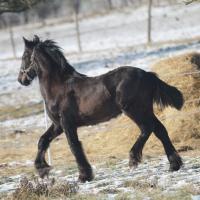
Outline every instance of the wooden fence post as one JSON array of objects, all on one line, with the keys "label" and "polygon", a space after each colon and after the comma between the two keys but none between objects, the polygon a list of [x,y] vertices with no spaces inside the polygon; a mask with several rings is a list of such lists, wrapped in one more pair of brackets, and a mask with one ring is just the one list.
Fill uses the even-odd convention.
[{"label": "wooden fence post", "polygon": [[13,31],[11,26],[9,24],[9,29],[8,27],[9,31],[10,39],[13,53],[13,57],[16,58],[17,56],[16,55],[16,51],[14,39]]},{"label": "wooden fence post", "polygon": [[149,45],[152,41],[151,34],[152,22],[151,18],[152,19],[151,13],[152,11],[152,0],[149,0],[148,7],[148,37],[147,40]]},{"label": "wooden fence post", "polygon": [[79,20],[78,16],[80,8],[80,0],[74,0],[74,4],[75,16],[76,33],[77,40],[79,52],[82,52],[82,48],[80,34]]},{"label": "wooden fence post", "polygon": [[108,0],[109,9],[112,10],[113,8],[112,0]]}]

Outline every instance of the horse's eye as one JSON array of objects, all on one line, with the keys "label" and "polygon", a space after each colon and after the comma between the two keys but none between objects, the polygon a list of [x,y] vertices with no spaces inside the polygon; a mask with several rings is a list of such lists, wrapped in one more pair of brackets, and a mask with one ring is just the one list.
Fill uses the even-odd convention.
[{"label": "horse's eye", "polygon": [[27,57],[27,55],[25,54],[21,57],[24,59],[28,58]]},{"label": "horse's eye", "polygon": [[29,54],[26,52],[25,51],[22,57],[24,58],[28,56]]}]

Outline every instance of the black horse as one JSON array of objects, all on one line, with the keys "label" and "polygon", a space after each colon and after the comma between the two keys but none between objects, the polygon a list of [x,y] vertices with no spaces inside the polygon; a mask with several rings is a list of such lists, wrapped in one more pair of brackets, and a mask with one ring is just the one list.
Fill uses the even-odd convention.
[{"label": "black horse", "polygon": [[154,132],[158,139],[162,142],[170,164],[170,170],[179,170],[182,164],[181,159],[171,142],[166,129],[153,113],[153,103],[155,102],[163,107],[170,106],[180,110],[183,105],[184,100],[181,92],[174,87],[167,84],[158,78],[154,73],[145,71],[141,69],[132,67],[120,67],[105,74],[94,77],[89,77],[79,73],[68,63],[60,49],[53,40],[48,40],[42,41],[36,35],[32,41],[30,41],[24,38],[25,50],[22,59],[22,63],[18,79],[21,84],[27,86],[37,76],[39,80],[41,93],[44,98],[48,115],[52,121],[52,125],[49,128],[41,137],[38,144],[38,152],[35,162],[35,166],[39,174],[42,178],[49,173],[50,167],[45,160],[45,153],[51,141],[63,132],[65,132],[70,148],[76,159],[79,171],[79,179],[81,182],[90,181],[93,179],[92,169],[85,155],[77,134],[77,127],[88,125],[92,125],[106,121],[122,113],[124,113],[137,124],[141,131],[140,135],[136,142],[131,149],[129,155],[129,163],[130,167],[137,166],[142,157],[142,150],[151,133]]}]

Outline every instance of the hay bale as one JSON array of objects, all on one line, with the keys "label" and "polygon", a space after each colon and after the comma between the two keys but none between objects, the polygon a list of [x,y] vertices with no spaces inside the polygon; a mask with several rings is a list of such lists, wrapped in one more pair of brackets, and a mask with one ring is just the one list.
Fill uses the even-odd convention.
[{"label": "hay bale", "polygon": [[159,117],[163,118],[163,121],[168,130],[173,141],[179,145],[177,146],[187,145],[192,147],[195,149],[199,148],[200,140],[200,128],[199,124],[200,118],[200,97],[199,93],[200,89],[200,53],[190,53],[162,60],[158,62],[152,66],[152,70],[156,72],[162,80],[178,88],[184,95],[185,103],[181,111],[177,111],[171,108],[168,108],[161,112],[158,112]]}]

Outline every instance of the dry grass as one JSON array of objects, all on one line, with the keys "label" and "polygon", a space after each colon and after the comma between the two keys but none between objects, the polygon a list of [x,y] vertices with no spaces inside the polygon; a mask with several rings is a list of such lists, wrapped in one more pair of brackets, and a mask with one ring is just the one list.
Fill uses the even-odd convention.
[{"label": "dry grass", "polygon": [[70,197],[75,195],[77,193],[78,187],[77,183],[61,182],[57,183],[54,178],[49,182],[45,183],[41,183],[37,178],[38,177],[33,177],[31,181],[26,177],[25,177],[20,180],[20,183],[18,187],[12,194],[12,195],[7,196],[7,200],[11,199],[18,200],[33,200],[52,199],[66,199],[66,198],[70,199]]},{"label": "dry grass", "polygon": [[130,187],[136,190],[140,190],[141,192],[141,189],[144,193],[144,190],[147,190],[151,188],[152,190],[152,188],[156,188],[158,186],[152,183],[151,185],[150,183],[143,180],[143,181],[127,180],[129,181],[124,182],[124,186],[126,187]]},{"label": "dry grass", "polygon": [[0,107],[0,120],[2,121],[10,119],[15,119],[23,117],[31,116],[32,115],[41,113],[43,110],[43,104],[41,103],[37,103],[35,104],[25,105],[21,105],[21,106],[17,108],[13,106],[10,106]]},{"label": "dry grass", "polygon": [[[26,161],[29,160],[34,161],[37,151],[37,143],[39,138],[43,131],[41,129],[39,134],[35,129],[32,133],[27,134],[16,134],[18,135],[13,134],[5,137],[6,138],[1,138],[0,143],[0,159],[1,157],[0,166],[0,172],[1,176],[9,176],[24,173],[28,174],[32,174],[35,170],[34,171],[34,166],[30,165],[31,166],[26,166]],[[53,166],[57,167],[58,166],[62,167],[65,166],[64,168],[66,169],[71,167],[75,165],[74,161],[74,157],[72,155],[70,151],[65,137],[63,133],[63,135],[53,142],[51,146],[51,150],[53,159]],[[12,164],[13,161],[17,161],[17,163]]]}]

